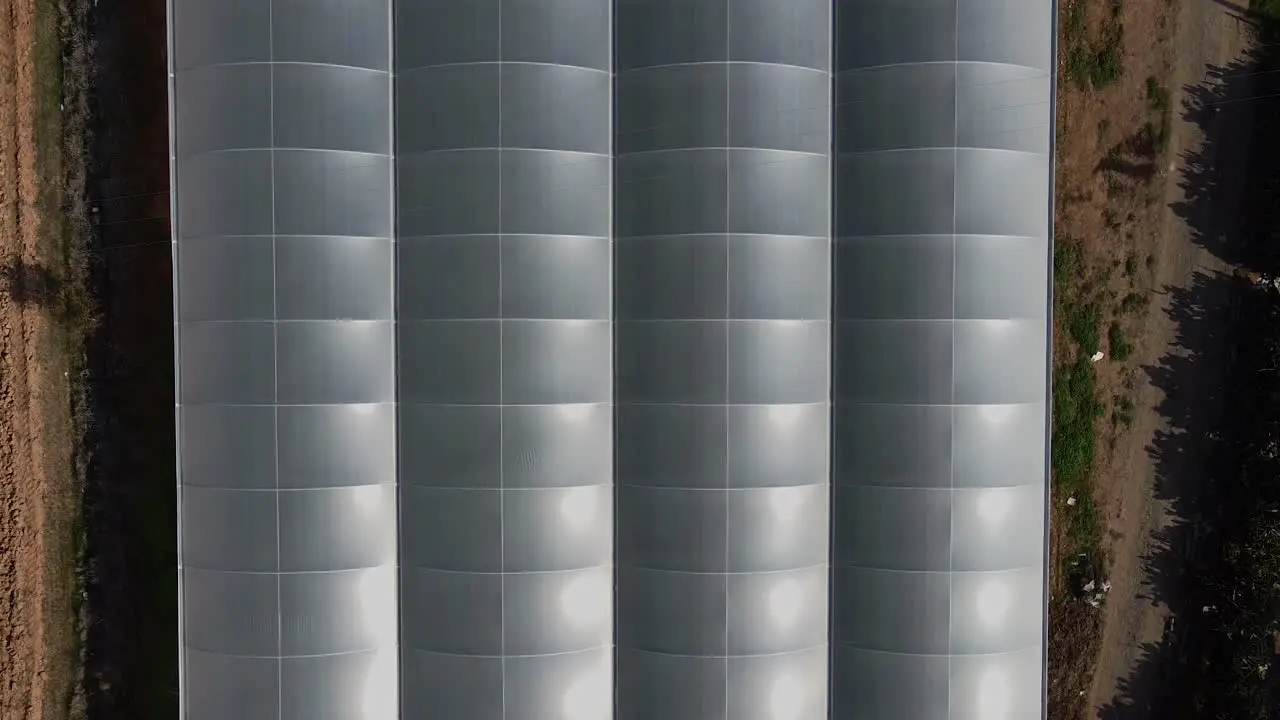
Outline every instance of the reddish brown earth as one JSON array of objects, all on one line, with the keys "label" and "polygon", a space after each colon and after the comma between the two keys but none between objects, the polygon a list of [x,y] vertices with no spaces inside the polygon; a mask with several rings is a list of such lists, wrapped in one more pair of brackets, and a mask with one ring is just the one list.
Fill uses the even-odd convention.
[{"label": "reddish brown earth", "polygon": [[[0,263],[4,270],[0,292],[0,646],[0,717],[4,720],[47,720],[65,706],[65,692],[74,668],[66,655],[74,626],[67,611],[70,573],[62,544],[51,540],[51,530],[62,525],[71,455],[68,440],[69,391],[54,324],[44,300],[43,275],[22,270],[48,267],[51,259],[43,197],[49,168],[39,150],[41,100],[38,58],[37,0],[0,0]],[[50,558],[63,566],[50,573]]]}]

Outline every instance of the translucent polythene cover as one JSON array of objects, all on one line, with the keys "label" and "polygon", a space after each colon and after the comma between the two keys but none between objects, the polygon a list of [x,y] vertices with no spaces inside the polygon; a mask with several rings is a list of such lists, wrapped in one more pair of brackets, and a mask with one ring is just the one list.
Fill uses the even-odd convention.
[{"label": "translucent polythene cover", "polygon": [[993,0],[840,0],[836,33],[836,206],[834,375],[832,712],[837,720],[877,717],[1014,719],[1041,718],[1044,686],[1046,440],[1052,161],[1054,3]]},{"label": "translucent polythene cover", "polygon": [[831,8],[827,1],[623,0],[617,4],[616,239],[617,527],[617,717],[632,720],[655,718],[825,718],[827,705],[828,501],[830,242],[830,77],[828,66]]},{"label": "translucent polythene cover", "polygon": [[883,718],[1039,718],[1044,685],[1044,541],[1053,93],[1053,3],[1048,0],[171,0],[176,338],[183,714],[189,718],[409,718],[805,720]]},{"label": "translucent polythene cover", "polygon": [[182,714],[191,720],[233,718],[392,718],[397,708],[394,366],[390,128],[391,92],[388,0],[174,0],[172,20],[175,282],[180,486],[179,490]]},{"label": "translucent polythene cover", "polygon": [[401,633],[404,717],[604,720],[612,715],[613,561],[611,283],[610,1],[599,0],[398,0],[396,29],[397,191],[399,293]]}]

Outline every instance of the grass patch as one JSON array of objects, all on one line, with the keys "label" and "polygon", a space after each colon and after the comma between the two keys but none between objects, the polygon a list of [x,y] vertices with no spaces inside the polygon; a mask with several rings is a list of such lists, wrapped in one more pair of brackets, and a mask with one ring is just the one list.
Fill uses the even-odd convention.
[{"label": "grass patch", "polygon": [[[1104,276],[1100,282],[1079,244],[1065,239],[1055,248],[1054,267],[1055,314],[1064,346],[1054,369],[1051,463],[1052,467],[1055,564],[1051,572],[1052,594],[1050,603],[1048,716],[1072,718],[1084,716],[1087,692],[1098,652],[1102,615],[1081,592],[1088,581],[1101,578],[1105,566],[1102,545],[1105,521],[1094,499],[1093,470],[1098,449],[1098,422],[1106,412],[1099,398],[1096,370],[1089,357],[1101,347],[1102,302],[1117,303],[1108,293]],[[1121,263],[1105,266],[1108,278]]]},{"label": "grass patch", "polygon": [[1066,313],[1066,325],[1070,336],[1080,350],[1083,356],[1091,355],[1097,352],[1101,347],[1099,330],[1100,316],[1099,306],[1094,301],[1082,304],[1069,303],[1065,305]]},{"label": "grass patch", "polygon": [[1061,24],[1061,33],[1064,44],[1070,47],[1074,47],[1087,44],[1087,39],[1086,9],[1085,0],[1072,0],[1065,8]]},{"label": "grass patch", "polygon": [[1129,396],[1120,396],[1115,399],[1113,412],[1112,416],[1113,424],[1117,425],[1121,425],[1127,428],[1130,427],[1134,419],[1135,404]]},{"label": "grass patch", "polygon": [[1083,717],[1085,700],[1099,648],[1102,613],[1087,603],[1080,593],[1088,579],[1100,577],[1104,565],[1102,548],[1103,520],[1093,496],[1092,473],[1097,447],[1096,420],[1105,412],[1098,399],[1094,366],[1081,354],[1074,360],[1060,364],[1055,370],[1051,459],[1053,472],[1054,520],[1057,530],[1056,564],[1052,571],[1052,593],[1049,611],[1049,716],[1067,718]]},{"label": "grass patch", "polygon": [[1070,493],[1083,490],[1093,463],[1096,450],[1095,420],[1102,416],[1103,408],[1096,395],[1096,374],[1088,358],[1082,355],[1075,360],[1056,369],[1053,398],[1053,434],[1052,463],[1054,475],[1060,490]]},{"label": "grass patch", "polygon": [[1084,265],[1083,251],[1079,244],[1068,240],[1060,240],[1054,250],[1054,283],[1060,289],[1067,288],[1073,280],[1083,271]]},{"label": "grass patch", "polygon": [[1167,147],[1171,131],[1172,116],[1171,93],[1153,76],[1149,76],[1146,82],[1146,98],[1149,111],[1156,118],[1147,124],[1154,144],[1161,152]]},{"label": "grass patch", "polygon": [[1149,297],[1144,294],[1136,292],[1130,292],[1124,298],[1121,303],[1120,310],[1122,313],[1131,314],[1143,309],[1149,304]]},{"label": "grass patch", "polygon": [[40,342],[39,354],[46,378],[43,440],[49,463],[49,490],[45,497],[47,598],[45,638],[49,664],[45,672],[47,694],[41,716],[55,720],[81,720],[88,714],[83,689],[87,609],[84,604],[87,537],[82,501],[89,456],[86,438],[91,422],[88,397],[86,342],[97,321],[96,305],[89,288],[89,244],[91,232],[86,205],[89,143],[89,94],[92,72],[92,53],[88,33],[89,0],[40,0],[36,1],[36,34],[33,60],[36,71],[36,139],[41,237],[38,258],[6,267],[8,273],[23,267],[19,283],[53,322],[51,330]]},{"label": "grass patch", "polygon": [[1251,0],[1250,5],[1250,11],[1255,14],[1263,16],[1264,19],[1271,20],[1280,20],[1280,0]]},{"label": "grass patch", "polygon": [[1138,269],[1138,264],[1136,256],[1131,252],[1124,262],[1124,273],[1126,277],[1131,279],[1136,276]]},{"label": "grass patch", "polygon": [[1100,349],[1099,323],[1100,309],[1097,303],[1091,300],[1083,301],[1081,295],[1087,295],[1090,287],[1083,250],[1078,243],[1068,240],[1061,240],[1055,248],[1054,261],[1055,313],[1058,321],[1066,330],[1066,334],[1084,354],[1090,355]]},{"label": "grass patch", "polygon": [[1123,45],[1124,33],[1121,18],[1123,7],[1122,0],[1111,0],[1108,7],[1108,15],[1097,37],[1090,37],[1087,15],[1088,0],[1075,0],[1065,11],[1062,24],[1062,33],[1065,56],[1065,71],[1069,80],[1081,89],[1101,88],[1116,82],[1123,74]]},{"label": "grass patch", "polygon": [[1146,98],[1150,109],[1157,112],[1168,112],[1171,107],[1171,97],[1169,91],[1153,76],[1149,76],[1146,81]]},{"label": "grass patch", "polygon": [[1126,361],[1131,357],[1133,350],[1133,346],[1126,337],[1119,323],[1113,322],[1110,326],[1108,334],[1108,341],[1112,357],[1117,360],[1122,362]]}]

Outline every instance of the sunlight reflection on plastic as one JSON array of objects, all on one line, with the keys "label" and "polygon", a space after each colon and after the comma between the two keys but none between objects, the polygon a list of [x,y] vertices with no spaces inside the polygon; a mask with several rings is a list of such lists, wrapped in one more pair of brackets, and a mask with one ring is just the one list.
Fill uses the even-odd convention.
[{"label": "sunlight reflection on plastic", "polygon": [[577,318],[568,318],[564,319],[557,319],[555,322],[557,327],[576,330],[580,332],[600,324],[600,320],[596,320]]},{"label": "sunlight reflection on plastic", "polygon": [[589,404],[564,404],[556,406],[556,414],[563,419],[572,422],[580,422],[586,420],[589,416],[591,411],[594,406]]},{"label": "sunlight reflection on plastic", "polygon": [[782,523],[788,525],[794,522],[804,504],[809,491],[808,487],[779,487],[769,489],[769,505],[774,517]]},{"label": "sunlight reflection on plastic", "polygon": [[785,628],[793,624],[798,618],[804,606],[805,595],[802,583],[795,579],[789,578],[780,582],[770,590],[768,600],[770,616],[775,625]]},{"label": "sunlight reflection on plastic", "polygon": [[582,532],[591,527],[596,518],[597,510],[597,490],[593,487],[581,487],[565,490],[559,505],[560,516],[563,522],[574,532]]},{"label": "sunlight reflection on plastic", "polygon": [[606,720],[609,716],[613,697],[611,677],[611,662],[607,653],[602,663],[585,675],[574,681],[562,695],[561,714],[563,720]]},{"label": "sunlight reflection on plastic", "polygon": [[362,717],[366,720],[379,720],[396,716],[398,712],[397,663],[395,650],[384,650],[376,654],[366,676],[361,695],[362,699]]},{"label": "sunlight reflection on plastic", "polygon": [[610,590],[609,576],[593,571],[575,576],[562,587],[559,597],[559,608],[571,625],[579,627],[595,628],[605,626],[610,618],[612,600]]},{"label": "sunlight reflection on plastic", "polygon": [[385,406],[375,403],[355,403],[342,406],[344,413],[354,415],[363,419],[372,417],[375,418],[379,415],[379,411]]},{"label": "sunlight reflection on plastic", "polygon": [[806,709],[805,684],[793,674],[788,673],[775,680],[770,690],[769,703],[772,720],[797,720],[805,715]]},{"label": "sunlight reflection on plastic", "polygon": [[1010,688],[1006,675],[998,669],[989,669],[982,676],[979,682],[977,703],[978,702],[977,716],[986,720],[1005,720],[1010,714]]},{"label": "sunlight reflection on plastic", "polygon": [[981,586],[976,595],[977,614],[982,624],[989,628],[994,628],[1002,625],[1012,604],[1011,592],[1007,581],[1003,579],[993,579],[987,581]]},{"label": "sunlight reflection on plastic", "polygon": [[1012,492],[1006,489],[988,489],[979,491],[977,506],[978,513],[986,529],[997,529],[1009,515],[1013,506],[1013,497]]},{"label": "sunlight reflection on plastic", "polygon": [[366,513],[374,512],[383,508],[384,492],[383,487],[379,485],[366,485],[348,489],[352,496],[352,502],[356,509]]},{"label": "sunlight reflection on plastic", "polygon": [[993,339],[1002,335],[1006,335],[1018,329],[1019,321],[1006,318],[990,318],[980,320],[975,323],[983,329],[982,335],[983,340],[988,342]]},{"label": "sunlight reflection on plastic", "polygon": [[798,405],[785,404],[783,405],[773,405],[768,407],[766,411],[766,417],[771,425],[777,428],[788,428],[794,425],[800,420],[804,413],[804,406]]},{"label": "sunlight reflection on plastic", "polygon": [[374,636],[377,646],[394,646],[397,640],[396,613],[396,584],[393,570],[389,568],[376,568],[361,571],[357,585],[357,600],[359,607],[358,617],[364,618],[370,631]]},{"label": "sunlight reflection on plastic", "polygon": [[[1017,406],[1009,405],[989,404],[991,405],[980,405],[976,409],[979,418],[985,425],[994,426],[1002,425],[1015,419]],[[989,427],[988,430],[994,429]]]}]

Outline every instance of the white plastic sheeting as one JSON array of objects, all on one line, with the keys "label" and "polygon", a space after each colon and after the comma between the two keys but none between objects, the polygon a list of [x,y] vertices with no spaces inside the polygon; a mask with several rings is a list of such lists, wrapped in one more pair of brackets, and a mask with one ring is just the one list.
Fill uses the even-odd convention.
[{"label": "white plastic sheeting", "polygon": [[193,719],[424,718],[566,720],[1007,719],[1040,718],[1044,691],[1044,577],[1054,6],[1048,0],[195,0],[170,0],[179,508],[182,716]]}]

